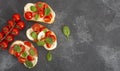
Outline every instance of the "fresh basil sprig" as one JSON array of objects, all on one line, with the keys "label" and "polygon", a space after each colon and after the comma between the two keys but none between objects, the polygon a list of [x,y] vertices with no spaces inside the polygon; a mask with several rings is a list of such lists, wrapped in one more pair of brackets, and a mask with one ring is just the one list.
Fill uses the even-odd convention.
[{"label": "fresh basil sprig", "polygon": [[69,39],[70,33],[70,28],[69,27],[65,25],[64,27],[63,25],[63,29],[62,29],[65,36]]}]

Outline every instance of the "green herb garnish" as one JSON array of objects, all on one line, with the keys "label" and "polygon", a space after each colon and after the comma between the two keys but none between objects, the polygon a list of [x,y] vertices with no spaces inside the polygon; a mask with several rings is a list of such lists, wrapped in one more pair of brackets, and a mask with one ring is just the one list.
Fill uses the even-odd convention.
[{"label": "green herb garnish", "polygon": [[43,32],[46,33],[47,31],[47,29],[44,29]]},{"label": "green herb garnish", "polygon": [[32,38],[37,39],[37,33],[36,32],[32,32],[31,35]]},{"label": "green herb garnish", "polygon": [[45,40],[46,43],[51,44],[53,43],[53,39],[50,37],[46,37]]},{"label": "green herb garnish", "polygon": [[30,49],[29,51],[30,55],[34,56],[35,54],[35,53],[33,49]]},{"label": "green herb garnish", "polygon": [[45,42],[43,41],[38,41],[37,44],[39,46],[44,46]]},{"label": "green herb garnish", "polygon": [[63,28],[63,32],[65,36],[69,39],[70,33],[70,28],[68,26],[64,26]]},{"label": "green herb garnish", "polygon": [[32,68],[33,67],[33,63],[27,60],[25,63],[28,68]]},{"label": "green herb garnish", "polygon": [[33,12],[37,11],[37,8],[35,6],[31,6],[30,8],[32,12],[33,10]]},{"label": "green herb garnish", "polygon": [[42,4],[38,4],[39,7],[42,7],[44,5]]},{"label": "green herb garnish", "polygon": [[17,52],[21,52],[22,50],[20,46],[16,44],[15,46],[14,44],[14,50]]},{"label": "green herb garnish", "polygon": [[39,17],[39,15],[37,13],[34,18],[35,18],[36,21]]},{"label": "green herb garnish", "polygon": [[51,61],[52,59],[52,55],[50,51],[47,53],[46,59],[47,57],[47,61]]},{"label": "green herb garnish", "polygon": [[48,16],[49,15],[51,11],[50,8],[45,8],[45,16]]},{"label": "green herb garnish", "polygon": [[26,58],[28,54],[25,52],[23,52],[22,55],[22,57]]}]

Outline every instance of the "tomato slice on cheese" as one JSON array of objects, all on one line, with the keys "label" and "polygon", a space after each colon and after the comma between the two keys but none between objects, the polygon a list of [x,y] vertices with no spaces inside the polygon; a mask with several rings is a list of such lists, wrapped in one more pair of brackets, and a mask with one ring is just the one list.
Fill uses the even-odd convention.
[{"label": "tomato slice on cheese", "polygon": [[52,24],[54,22],[55,16],[55,12],[53,10],[47,3],[43,2],[39,2],[35,3],[27,3],[24,7],[24,16],[26,20],[36,21],[39,22],[43,22],[48,24]]},{"label": "tomato slice on cheese", "polygon": [[[57,38],[54,32],[50,30],[42,25],[38,23],[34,23],[36,24],[33,24],[33,26],[27,30],[26,34],[28,38],[29,39],[37,43],[38,46],[42,46],[47,50],[52,50],[56,48],[57,46]],[[34,41],[35,40],[37,41]]]},{"label": "tomato slice on cheese", "polygon": [[27,41],[18,41],[20,40],[13,42],[13,43],[10,47],[9,52],[10,54],[15,56],[18,60],[19,62],[24,64],[27,68],[33,68],[37,63],[38,58],[38,54],[36,48],[32,45],[33,44]]}]

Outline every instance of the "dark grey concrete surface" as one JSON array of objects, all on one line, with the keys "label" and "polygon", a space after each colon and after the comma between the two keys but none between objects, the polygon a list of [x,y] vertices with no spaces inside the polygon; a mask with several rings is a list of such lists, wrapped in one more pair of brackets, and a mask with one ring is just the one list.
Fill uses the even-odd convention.
[{"label": "dark grey concrete surface", "polygon": [[[32,69],[28,69],[23,65],[18,62],[16,58],[10,55],[7,50],[4,51],[0,50],[0,71],[120,71],[120,0],[0,0],[0,30],[5,25],[7,20],[10,19],[13,13],[19,13],[23,16],[23,9],[25,4],[29,2],[35,2],[42,1],[46,2],[53,8],[56,13],[56,17],[55,21],[53,25],[49,25],[42,23],[40,23],[44,25],[50,29],[55,32],[58,38],[58,44],[57,48],[53,51],[52,52],[53,56],[53,60],[51,62],[47,62],[45,58],[45,56],[47,52],[44,48],[40,47],[33,43],[34,45],[38,50],[39,55],[38,64]],[[22,19],[26,22],[26,28],[22,31],[21,31],[20,35],[15,38],[17,40],[28,40],[25,34],[26,31],[34,22],[25,21],[25,20],[22,16]],[[64,24],[69,26],[71,30],[71,34],[70,39],[71,40],[67,41],[61,30]]]}]

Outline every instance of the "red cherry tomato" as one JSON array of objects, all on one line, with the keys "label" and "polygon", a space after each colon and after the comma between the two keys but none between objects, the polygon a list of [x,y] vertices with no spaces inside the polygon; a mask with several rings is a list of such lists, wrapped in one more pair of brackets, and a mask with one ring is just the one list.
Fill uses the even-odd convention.
[{"label": "red cherry tomato", "polygon": [[6,41],[11,42],[15,39],[14,38],[12,35],[8,35],[6,38]]},{"label": "red cherry tomato", "polygon": [[16,23],[12,20],[8,20],[7,25],[8,23],[9,28],[12,28],[15,24]]},{"label": "red cherry tomato", "polygon": [[16,27],[21,30],[25,27],[25,23],[23,21],[19,21],[18,23],[17,21]]},{"label": "red cherry tomato", "polygon": [[38,11],[38,13],[41,19],[42,18],[44,17],[44,11]]},{"label": "red cherry tomato", "polygon": [[51,44],[46,44],[46,45],[49,49],[51,46]]},{"label": "red cherry tomato", "polygon": [[50,22],[51,21],[51,17],[47,16],[45,16],[44,19],[45,22]]},{"label": "red cherry tomato", "polygon": [[33,45],[29,42],[27,41],[26,41],[24,41],[24,44],[30,47]]},{"label": "red cherry tomato", "polygon": [[13,55],[15,52],[13,49],[15,47],[12,46],[11,48],[10,46],[9,53]]},{"label": "red cherry tomato", "polygon": [[23,50],[19,53],[23,53],[25,50],[25,46],[24,45],[20,45],[20,46],[22,49]]},{"label": "red cherry tomato", "polygon": [[48,36],[53,39],[54,42],[56,39],[57,38],[53,35]]},{"label": "red cherry tomato", "polygon": [[16,13],[14,15],[13,13],[12,19],[16,22],[18,22],[21,18],[20,19],[20,14]]},{"label": "red cherry tomato", "polygon": [[16,56],[17,58],[20,57],[21,53],[16,52],[15,51],[14,56]]},{"label": "red cherry tomato", "polygon": [[25,63],[26,59],[25,58],[19,57],[18,60],[20,63]]},{"label": "red cherry tomato", "polygon": [[40,31],[40,25],[36,23],[36,24],[33,25],[32,28],[35,32],[39,33]]},{"label": "red cherry tomato", "polygon": [[13,28],[12,32],[11,33],[12,35],[17,36],[19,34],[19,30],[17,28]]},{"label": "red cherry tomato", "polygon": [[29,61],[33,61],[34,59],[32,56],[28,55],[27,58]]},{"label": "red cherry tomato", "polygon": [[3,49],[9,48],[8,47],[8,42],[7,41],[3,41],[0,43],[0,47]]},{"label": "red cherry tomato", "polygon": [[0,34],[0,41],[4,36],[4,35],[1,31]]},{"label": "red cherry tomato", "polygon": [[33,18],[32,12],[25,12],[25,19],[29,20]]},{"label": "red cherry tomato", "polygon": [[45,34],[46,37],[49,37],[51,35],[51,31],[47,31]]},{"label": "red cherry tomato", "polygon": [[4,26],[2,29],[3,33],[6,34],[8,33],[10,29],[9,28],[8,26]]}]

